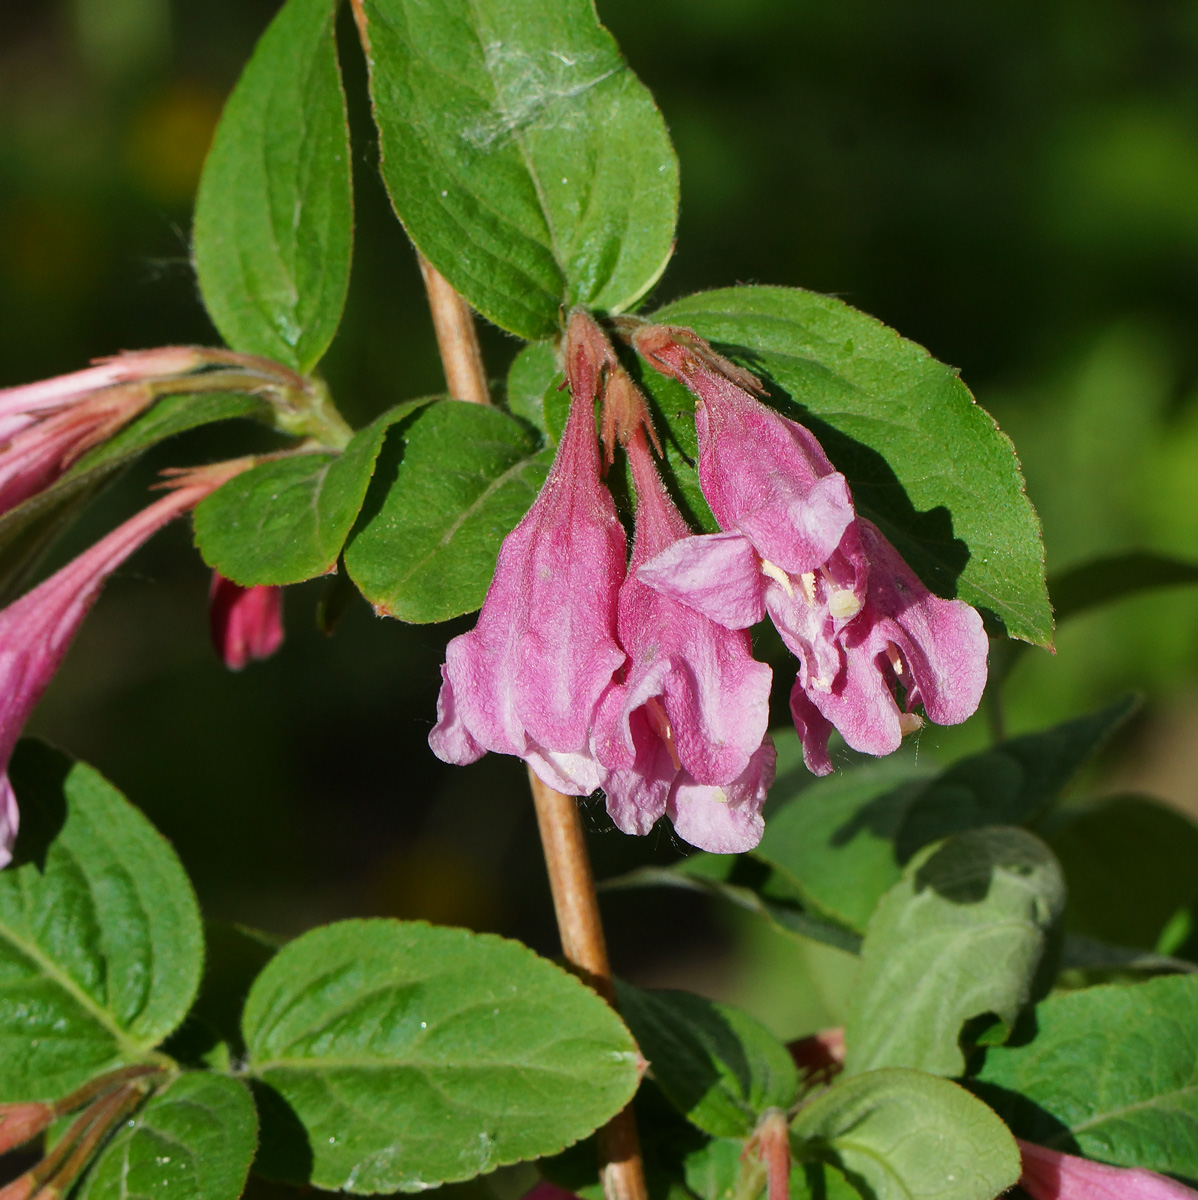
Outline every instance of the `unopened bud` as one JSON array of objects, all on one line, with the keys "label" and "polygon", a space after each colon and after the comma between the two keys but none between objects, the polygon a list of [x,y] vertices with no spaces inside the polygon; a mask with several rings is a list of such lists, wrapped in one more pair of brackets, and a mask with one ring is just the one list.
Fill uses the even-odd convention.
[{"label": "unopened bud", "polygon": [[51,1106],[42,1103],[0,1104],[0,1154],[25,1143],[45,1129],[53,1118],[54,1112]]},{"label": "unopened bud", "polygon": [[36,1186],[36,1181],[32,1172],[26,1172],[0,1190],[0,1200],[27,1200],[32,1194]]}]

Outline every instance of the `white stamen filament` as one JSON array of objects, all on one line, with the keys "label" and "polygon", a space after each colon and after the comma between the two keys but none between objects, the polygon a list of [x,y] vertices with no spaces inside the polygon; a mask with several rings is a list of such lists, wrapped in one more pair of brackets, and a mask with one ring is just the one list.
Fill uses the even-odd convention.
[{"label": "white stamen filament", "polygon": [[768,560],[762,559],[761,564],[762,573],[778,582],[785,590],[789,598],[794,598],[794,591],[789,577],[783,569]]}]

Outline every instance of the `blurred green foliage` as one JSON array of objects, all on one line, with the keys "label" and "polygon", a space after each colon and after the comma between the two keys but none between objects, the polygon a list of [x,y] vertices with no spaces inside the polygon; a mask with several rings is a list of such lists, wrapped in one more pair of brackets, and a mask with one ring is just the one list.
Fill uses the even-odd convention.
[{"label": "blurred green foliage", "polygon": [[[655,297],[743,281],[800,285],[841,295],[952,363],[1016,441],[1044,525],[1050,572],[1097,554],[1142,546],[1198,559],[1198,4],[1193,0],[1017,0],[1012,4],[783,0],[601,0],[599,11],[660,103],[679,148],[683,200],[678,252]],[[206,644],[204,573],[180,525],[158,540],[108,589],[33,726],[109,774],[176,843],[213,915],[291,931],[337,916],[382,912],[501,929],[556,952],[520,764],[490,758],[467,770],[444,768],[427,751],[444,639],[470,624],[418,629],[373,619],[359,602],[332,640],[314,630],[318,583],[288,594],[288,645],[275,660],[228,677]],[[276,6],[272,0],[5,0],[0,6],[0,383],[16,383],[70,370],[118,349],[216,338],[199,305],[187,253],[192,195],[219,107]],[[1094,612],[1061,629],[1057,655],[1025,654],[1005,689],[1014,732],[1071,716],[1133,686],[1148,692],[1146,715],[1114,752],[1122,778],[1142,779],[1136,755],[1159,755],[1151,774],[1179,802],[1198,806],[1185,749],[1198,741],[1198,592],[1177,588]],[[395,402],[437,390],[442,381],[413,256],[385,201],[367,117],[362,60],[346,19],[341,42],[355,136],[356,244],[349,310],[324,367],[338,405],[357,426]],[[737,941],[750,965],[707,986],[748,999],[785,1033],[838,1015],[846,973],[837,961],[805,998],[777,986],[779,950],[763,935],[741,940],[688,897],[658,893],[647,923],[644,897],[606,899],[618,962],[687,984],[686,955]],[[245,446],[242,430],[197,434],[166,448],[114,489],[70,542],[75,547],[137,506],[153,468]],[[678,853],[667,832],[636,842],[615,835],[592,804],[593,850],[599,875]],[[925,730],[918,752],[945,756],[986,738],[978,719],[962,731]],[[518,344],[491,329],[483,341],[490,372],[499,378]]]}]

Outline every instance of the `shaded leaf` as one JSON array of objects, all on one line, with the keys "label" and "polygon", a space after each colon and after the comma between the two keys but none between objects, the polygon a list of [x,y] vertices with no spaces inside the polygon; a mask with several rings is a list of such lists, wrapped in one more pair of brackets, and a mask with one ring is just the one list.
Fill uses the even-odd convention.
[{"label": "shaded leaf", "polygon": [[905,870],[903,879],[882,898],[869,924],[862,949],[862,966],[845,1031],[845,1070],[852,1075],[881,1067],[910,1067],[938,1075],[959,1076],[966,1067],[959,1039],[968,1020],[993,1014],[1010,1030],[1031,995],[1051,931],[1064,906],[1064,884],[1052,853],[1034,835],[1015,828],[995,827],[959,834],[918,855]]},{"label": "shaded leaf", "polygon": [[797,1069],[786,1047],[745,1011],[685,991],[645,991],[620,982],[617,987],[617,1007],[649,1063],[652,1076],[667,1097],[695,1126],[716,1137],[749,1136],[766,1108],[788,1108],[795,1100],[798,1087]]},{"label": "shaded leaf", "polygon": [[502,540],[527,512],[547,474],[553,451],[539,448],[539,438],[521,422],[496,409],[452,400],[431,404],[387,438],[359,523],[350,540],[344,559],[351,577],[379,613],[415,623],[442,621],[478,608],[486,595]]},{"label": "shaded leaf", "polygon": [[1125,947],[1155,948],[1166,925],[1178,910],[1198,902],[1198,826],[1182,813],[1144,797],[1117,797],[1081,808],[1066,809],[1045,836],[1063,867],[1069,892],[1067,923],[1072,930]]},{"label": "shaded leaf", "polygon": [[348,287],[352,241],[352,201],[348,127],[333,30],[338,5],[332,0],[287,0],[259,42],[226,106],[206,161],[195,205],[194,258],[202,297],[215,325],[232,349],[270,357],[306,374],[325,353],[339,323]]},{"label": "shaded leaf", "polygon": [[155,1095],[131,1119],[122,1124],[94,1162],[75,1195],[81,1200],[130,1200],[177,1196],[186,1200],[236,1200],[242,1193],[257,1144],[257,1116],[248,1090],[240,1080],[209,1073],[185,1073]]},{"label": "shaded leaf", "polygon": [[[613,1011],[581,982],[516,942],[462,930],[385,920],[339,922],[307,933],[281,949],[256,980],[245,1007],[243,1026],[251,1075],[263,1085],[264,1171],[269,1175],[351,1192],[412,1191],[481,1174],[504,1164],[554,1153],[594,1130],[627,1103],[639,1082],[637,1047]],[[306,1133],[308,1162],[271,1155],[270,1132],[288,1120]]]},{"label": "shaded leaf", "polygon": [[931,778],[911,760],[898,757],[854,768],[807,784],[795,799],[778,807],[767,821],[765,835],[754,854],[774,866],[793,884],[804,901],[831,919],[862,932],[881,895],[899,879],[904,864],[923,846],[955,832],[995,824],[1019,824],[1037,818],[1136,707],[1135,698],[1123,698],[1104,709],[1036,733],[1024,735],[962,759]]},{"label": "shaded leaf", "polygon": [[1135,551],[1101,558],[1073,566],[1053,575],[1048,583],[1058,622],[1094,608],[1146,590],[1169,586],[1198,583],[1198,564],[1150,552]]},{"label": "shaded leaf", "polygon": [[998,616],[1011,636],[1048,647],[1052,639],[1052,615],[1044,580],[1043,551],[1038,520],[1024,492],[1023,479],[1011,443],[971,395],[954,370],[936,361],[923,349],[837,299],[797,289],[752,286],[721,289],[687,297],[656,312],[652,319],[691,327],[764,378],[774,404],[809,426],[850,481],[857,510],[877,524],[934,593],[959,597]]},{"label": "shaded leaf", "polygon": [[992,1111],[955,1083],[919,1072],[895,1067],[839,1080],[827,1093],[802,1109],[792,1124],[792,1145],[799,1158],[831,1159],[854,1182],[860,1181],[873,1200],[990,1200],[1014,1184],[1020,1174],[1020,1157],[1014,1138]]},{"label": "shaded leaf", "polygon": [[590,0],[443,0],[432,6],[416,0],[365,0],[361,8],[375,118],[380,134],[383,175],[397,213],[417,247],[472,305],[501,327],[534,341],[558,330],[561,308],[579,304],[616,313],[634,305],[660,276],[671,253],[677,209],[677,165],[665,126],[651,96],[627,66],[610,34],[598,22]]},{"label": "shaded leaf", "polygon": [[1198,975],[1162,977],[1133,985],[1103,985],[1049,998],[1036,1008],[1035,1037],[1028,1045],[988,1049],[977,1091],[1007,1120],[1016,1134],[1038,1144],[1124,1166],[1143,1167],[1198,1179]]},{"label": "shaded leaf", "polygon": [[565,382],[565,376],[558,363],[556,350],[551,342],[534,342],[525,346],[515,358],[509,370],[506,383],[506,400],[509,411],[514,415],[528,422],[545,434],[547,428],[544,401],[547,392],[556,391]]},{"label": "shaded leaf", "polygon": [[198,909],[189,882],[172,849],[141,814],[92,768],[72,761],[41,743],[26,741],[18,745],[9,774],[21,807],[22,824],[13,865],[0,873],[0,1101],[54,1100],[108,1068],[145,1059],[182,1021],[197,991],[203,959],[203,941]]},{"label": "shaded leaf", "polygon": [[396,406],[354,435],[344,451],[307,453],[266,462],[239,474],[199,504],[194,517],[196,541],[207,564],[241,586],[295,584],[333,571],[350,531],[361,510],[388,428],[404,420],[428,401],[416,400]]}]

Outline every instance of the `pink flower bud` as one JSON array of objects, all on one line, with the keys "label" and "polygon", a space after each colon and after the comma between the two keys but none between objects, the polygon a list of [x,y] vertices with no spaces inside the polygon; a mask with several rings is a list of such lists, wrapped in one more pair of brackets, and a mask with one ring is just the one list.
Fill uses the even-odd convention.
[{"label": "pink flower bud", "polygon": [[36,1180],[31,1170],[27,1171],[0,1190],[0,1200],[29,1200],[36,1186]]},{"label": "pink flower bud", "polygon": [[103,361],[86,370],[0,391],[0,514],[9,510],[54,482],[83,453],[113,435],[157,398],[151,383],[187,374],[203,363],[200,351],[190,347],[167,347],[156,350],[128,352]]},{"label": "pink flower bud", "polygon": [[41,1103],[18,1103],[16,1104],[0,1104],[0,1154],[22,1145],[44,1130],[54,1117],[54,1109],[49,1105]]},{"label": "pink flower bud", "polygon": [[242,587],[215,571],[212,576],[209,594],[210,631],[214,645],[229,670],[240,672],[249,661],[268,658],[276,652],[285,637],[282,616],[282,587],[264,585]]},{"label": "pink flower bud", "polygon": [[245,459],[177,473],[169,485],[172,490],[123,524],[22,597],[0,611],[0,868],[9,863],[18,825],[16,805],[6,773],[11,754],[27,720],[58,667],[72,639],[110,574],[163,525],[193,506],[238,472],[253,464],[253,459]]},{"label": "pink flower bud", "polygon": [[1017,1139],[1022,1159],[1022,1174],[1018,1184],[1035,1200],[1198,1200],[1198,1192],[1164,1176],[1145,1169],[1115,1167],[1056,1151]]}]

